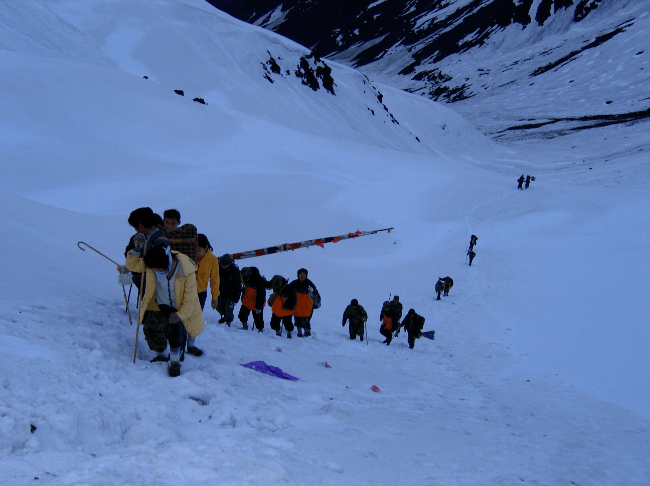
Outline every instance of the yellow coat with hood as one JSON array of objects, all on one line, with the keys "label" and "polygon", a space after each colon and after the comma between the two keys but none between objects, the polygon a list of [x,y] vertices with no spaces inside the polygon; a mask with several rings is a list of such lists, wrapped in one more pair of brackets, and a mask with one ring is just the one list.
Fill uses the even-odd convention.
[{"label": "yellow coat with hood", "polygon": [[[171,251],[172,257],[178,260],[178,270],[174,273],[175,283],[174,291],[177,307],[177,315],[182,321],[187,332],[194,338],[204,329],[205,323],[198,296],[196,278],[197,267],[191,259],[182,253]],[[146,277],[145,292],[138,316],[138,322],[142,322],[145,310],[159,311],[156,301],[156,276],[154,270],[146,269]],[[133,261],[129,262],[129,257],[134,257],[133,260],[139,259],[139,256],[127,255],[127,267],[139,267],[143,273],[146,267],[141,258],[139,262]],[[140,268],[138,263],[142,264]]]}]

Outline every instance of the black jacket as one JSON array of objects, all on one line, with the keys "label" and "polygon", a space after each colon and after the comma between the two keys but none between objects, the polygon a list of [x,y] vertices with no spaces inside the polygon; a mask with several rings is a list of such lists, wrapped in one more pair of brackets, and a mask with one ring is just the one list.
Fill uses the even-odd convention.
[{"label": "black jacket", "polygon": [[234,303],[237,303],[240,299],[242,287],[241,282],[241,277],[239,269],[233,262],[227,270],[226,270],[219,266],[219,272],[220,282],[219,287],[220,295]]}]

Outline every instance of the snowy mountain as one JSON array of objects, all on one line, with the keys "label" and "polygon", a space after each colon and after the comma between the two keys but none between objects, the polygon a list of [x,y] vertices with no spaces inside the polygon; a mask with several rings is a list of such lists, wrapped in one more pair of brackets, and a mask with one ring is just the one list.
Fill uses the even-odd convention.
[{"label": "snowy mountain", "polygon": [[[643,123],[610,125],[551,138],[490,139],[450,108],[337,62],[268,30],[239,21],[199,0],[5,0],[0,5],[0,196],[6,230],[0,263],[4,276],[0,296],[0,484],[101,485],[218,485],[537,484],[645,485],[650,474],[650,431],[648,262],[650,210],[647,131]],[[180,377],[170,378],[127,313],[114,264],[78,241],[121,263],[132,230],[127,223],[129,211],[142,206],[179,209],[183,220],[208,236],[217,255],[363,230],[395,227],[392,232],[240,261],[239,266],[256,265],[268,279],[277,274],[290,279],[304,266],[319,290],[323,304],[313,315],[311,338],[289,340],[270,331],[268,306],[263,334],[217,324],[219,315],[205,307],[206,329],[196,338],[204,356],[186,356]],[[403,333],[387,347],[378,331],[381,302],[394,295],[426,318],[424,331],[436,331],[434,340],[420,338],[410,350]],[[367,339],[351,341],[341,315],[353,297],[368,311]],[[299,379],[293,382],[258,373],[241,365],[261,360]],[[455,279],[450,295],[437,301],[433,285],[444,275]],[[471,234],[479,236],[472,267],[464,260]],[[537,176],[529,189],[517,190],[515,180],[523,173]],[[633,89],[637,78],[622,68],[620,81]],[[546,103],[557,113],[565,109],[562,96]],[[135,292],[130,292],[129,314],[136,315]]]},{"label": "snowy mountain", "polygon": [[317,50],[324,56],[357,67],[371,78],[432,99],[449,103],[484,132],[497,138],[552,137],[576,130],[612,124],[628,124],[647,120],[649,115],[650,66],[647,39],[650,23],[647,15],[650,2],[635,0],[510,0],[433,2],[353,1],[342,2],[261,0],[257,1],[208,0],[214,5],[239,18],[268,28]]}]

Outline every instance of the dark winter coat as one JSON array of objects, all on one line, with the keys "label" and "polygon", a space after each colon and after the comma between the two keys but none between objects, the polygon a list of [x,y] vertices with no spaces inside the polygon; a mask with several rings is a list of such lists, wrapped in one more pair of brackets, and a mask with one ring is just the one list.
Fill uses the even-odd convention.
[{"label": "dark winter coat", "polygon": [[301,317],[309,317],[312,313],[312,309],[319,308],[320,306],[320,296],[316,287],[308,278],[303,281],[297,279],[291,282],[290,286],[293,288],[297,295],[297,303],[295,315]]},{"label": "dark winter coat", "polygon": [[[259,270],[255,267],[249,267],[251,270],[251,277],[249,281],[244,284],[243,294],[250,293],[253,289],[255,292],[255,297],[254,308],[250,308],[247,304],[246,306],[250,311],[255,309],[262,310],[265,304],[266,298],[266,287],[267,283],[265,278],[259,274]],[[244,298],[242,298],[242,304],[244,304]],[[251,305],[252,303],[246,303]]]},{"label": "dark winter coat", "polygon": [[[396,329],[399,324],[399,320],[397,316],[397,313],[394,307],[391,305],[386,308],[382,308],[380,316],[380,321],[382,321],[382,327],[391,331]],[[387,322],[384,318],[390,319],[391,323],[389,326]]]},{"label": "dark winter coat", "polygon": [[364,321],[366,321],[368,316],[364,308],[360,305],[355,306],[348,305],[344,311],[342,324],[344,325],[349,320],[351,325],[363,325]]},{"label": "dark winter coat", "polygon": [[401,325],[401,327],[404,327],[409,334],[413,334],[418,335],[423,328],[426,319],[416,313],[406,316]]},{"label": "dark winter coat", "polygon": [[219,285],[220,296],[236,304],[240,300],[242,286],[241,281],[240,269],[233,263],[225,270],[220,264],[219,271],[220,282]]},{"label": "dark winter coat", "polygon": [[292,313],[295,308],[297,301],[296,293],[292,287],[287,283],[286,279],[282,278],[282,284],[279,288],[274,290],[273,294],[269,298],[269,304],[273,309],[275,314],[280,315],[276,311],[278,304],[275,302],[278,297],[281,297],[283,301],[281,306],[284,311],[289,311]]}]

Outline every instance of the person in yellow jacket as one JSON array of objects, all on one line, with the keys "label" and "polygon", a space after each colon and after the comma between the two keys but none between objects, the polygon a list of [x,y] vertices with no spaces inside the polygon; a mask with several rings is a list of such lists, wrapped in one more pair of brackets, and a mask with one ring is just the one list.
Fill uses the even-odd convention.
[{"label": "person in yellow jacket", "polygon": [[[161,247],[154,247],[146,253],[140,261],[129,261],[132,255],[127,256],[127,264],[130,268],[141,266],[139,270],[144,273],[144,294],[138,317],[138,322],[143,322],[143,329],[149,348],[158,353],[159,361],[164,361],[164,354],[169,342],[169,375],[173,377],[180,375],[180,361],[187,334],[195,339],[204,327],[204,320],[198,296],[196,281],[197,266],[184,254]],[[158,319],[147,319],[145,315],[147,311],[159,311],[163,317]]]},{"label": "person in yellow jacket", "polygon": [[199,268],[197,274],[197,287],[201,308],[204,309],[205,304],[207,297],[207,287],[209,282],[212,297],[211,302],[211,307],[216,310],[219,293],[219,287],[220,283],[219,276],[219,265],[218,258],[211,252],[212,248],[207,238],[204,234],[197,234],[198,246],[198,254]]}]

